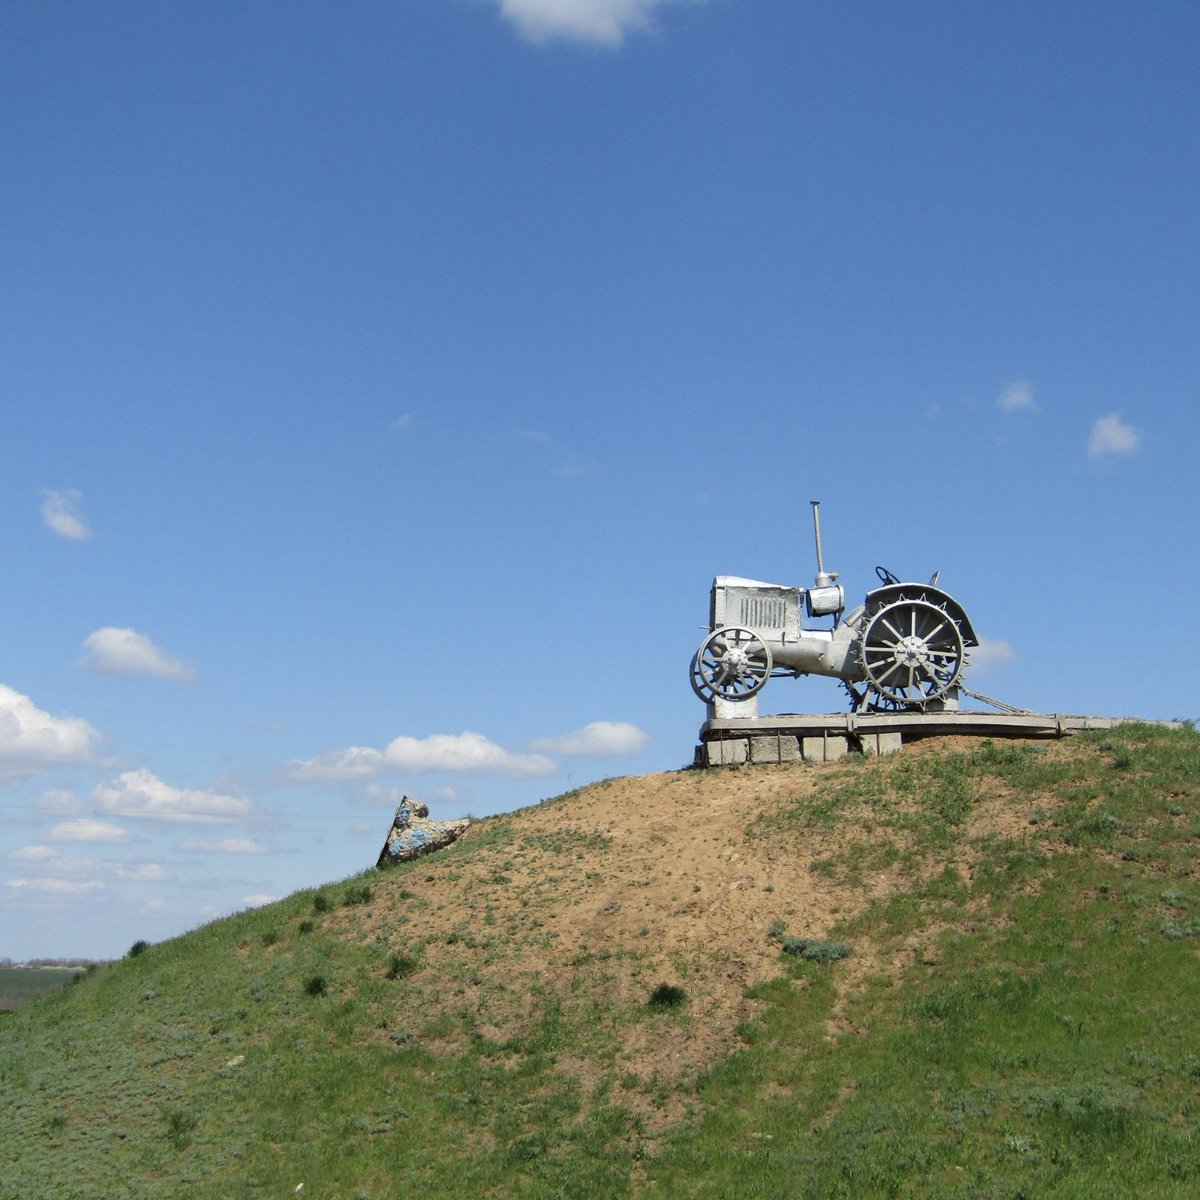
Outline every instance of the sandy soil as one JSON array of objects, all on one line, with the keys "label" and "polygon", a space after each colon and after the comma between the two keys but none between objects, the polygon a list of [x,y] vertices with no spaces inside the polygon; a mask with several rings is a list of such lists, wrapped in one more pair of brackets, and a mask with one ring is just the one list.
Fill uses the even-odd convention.
[{"label": "sandy soil", "polygon": [[[660,983],[676,984],[688,992],[688,1020],[676,1022],[631,1022],[621,1025],[617,1069],[670,1083],[699,1072],[729,1050],[739,1024],[757,1010],[746,989],[781,975],[779,948],[770,931],[777,921],[791,934],[818,938],[917,875],[942,871],[946,858],[862,872],[813,871],[814,864],[880,833],[867,812],[800,835],[774,816],[791,801],[833,787],[852,769],[860,779],[897,769],[901,758],[963,749],[952,739],[928,739],[890,758],[857,763],[709,769],[610,780],[515,814],[478,822],[455,848],[423,858],[414,870],[382,877],[372,909],[355,917],[356,935],[397,945],[424,939],[424,968],[412,978],[442,981],[422,994],[426,1004],[471,1013],[477,1032],[501,1040],[527,1027],[530,991],[556,994],[576,1011],[585,1012],[594,999],[632,1010]],[[973,869],[971,842],[989,834],[1032,838],[1027,797],[1018,804],[999,792],[975,795],[965,841],[951,862],[968,879]],[[901,971],[918,960],[936,968],[936,930],[926,929],[882,960],[860,950],[837,968],[841,988],[854,989],[869,974]],[[852,1033],[839,1007],[827,1030],[830,1038]],[[491,838],[500,821],[510,825],[512,837]],[[562,1062],[562,1069],[586,1072],[585,1064]]]}]

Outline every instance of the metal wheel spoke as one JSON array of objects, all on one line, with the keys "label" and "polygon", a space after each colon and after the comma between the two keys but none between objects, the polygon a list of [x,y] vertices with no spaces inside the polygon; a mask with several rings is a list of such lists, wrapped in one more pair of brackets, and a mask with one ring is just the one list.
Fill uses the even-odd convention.
[{"label": "metal wheel spoke", "polygon": [[770,676],[773,668],[773,659],[770,648],[754,630],[739,626],[728,626],[712,631],[701,645],[693,660],[691,682],[693,689],[700,698],[710,703],[717,699],[742,700],[756,694]]},{"label": "metal wheel spoke", "polygon": [[[945,608],[921,596],[901,596],[878,610],[865,627],[860,644],[859,659],[875,707],[899,709],[921,707],[945,693],[957,683],[965,660],[961,631]],[[912,633],[902,634],[902,629],[909,629]]]}]

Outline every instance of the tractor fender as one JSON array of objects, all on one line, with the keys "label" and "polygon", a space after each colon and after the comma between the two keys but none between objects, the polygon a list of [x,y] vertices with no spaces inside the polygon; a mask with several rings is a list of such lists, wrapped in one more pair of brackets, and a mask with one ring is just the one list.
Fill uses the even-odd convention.
[{"label": "tractor fender", "polygon": [[900,599],[921,600],[942,607],[958,623],[965,647],[978,646],[979,640],[964,609],[950,594],[931,584],[909,582],[886,585],[868,592],[865,603],[866,612],[872,615],[880,609]]}]

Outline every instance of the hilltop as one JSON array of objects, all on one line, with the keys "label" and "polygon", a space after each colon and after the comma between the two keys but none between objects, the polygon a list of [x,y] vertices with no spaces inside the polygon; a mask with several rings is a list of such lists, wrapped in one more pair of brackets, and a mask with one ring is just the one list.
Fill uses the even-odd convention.
[{"label": "hilltop", "polygon": [[267,1196],[392,1196],[432,1190],[440,1195],[983,1196],[1192,1196],[1200,1171],[1200,1126],[1191,1104],[1200,1070],[1200,1024],[1194,982],[1200,923],[1194,847],[1200,832],[1200,738],[1192,731],[1133,726],[1058,742],[997,744],[934,738],[886,759],[670,773],[604,781],[519,812],[478,822],[452,847],[407,865],[353,877],[143,948],[0,1023],[0,1196]]}]

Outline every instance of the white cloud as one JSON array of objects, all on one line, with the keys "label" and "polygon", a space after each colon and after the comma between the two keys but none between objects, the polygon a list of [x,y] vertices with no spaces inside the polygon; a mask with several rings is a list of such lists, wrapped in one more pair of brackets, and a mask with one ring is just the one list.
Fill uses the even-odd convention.
[{"label": "white cloud", "polygon": [[457,735],[437,734],[421,739],[404,736],[395,738],[383,751],[384,764],[390,769],[420,772],[441,771],[475,774],[496,773],[516,778],[545,776],[555,773],[558,765],[541,754],[512,754],[480,734],[467,731]]},{"label": "white cloud", "polygon": [[215,840],[194,839],[184,843],[185,850],[207,853],[220,853],[253,855],[265,853],[266,848],[253,839],[233,837]]},{"label": "white cloud", "polygon": [[153,863],[145,863],[133,866],[122,864],[105,864],[106,869],[110,870],[114,878],[124,881],[147,882],[158,882],[167,878],[167,872],[161,865]]},{"label": "white cloud", "polygon": [[1118,411],[1096,420],[1092,428],[1088,445],[1089,457],[1100,459],[1111,456],[1133,453],[1140,445],[1141,435],[1139,430],[1123,422]]},{"label": "white cloud", "polygon": [[[53,890],[73,894],[103,887],[106,880],[142,882],[157,882],[167,878],[167,871],[160,864],[127,858],[121,861],[63,855],[50,846],[30,845],[10,854],[9,859],[20,867],[33,868],[40,872],[31,885],[42,891]],[[70,842],[88,842],[118,840],[99,836],[75,836],[75,831],[67,831],[66,836],[56,837],[56,830],[50,833],[51,840]],[[59,881],[55,887],[48,887],[48,880]]]},{"label": "white cloud", "polygon": [[60,491],[49,489],[43,489],[43,502],[41,508],[41,515],[44,524],[59,537],[69,540],[86,540],[92,537],[91,530],[78,511],[78,503],[82,498],[82,493],[75,489]]},{"label": "white cloud", "polygon": [[43,863],[51,860],[56,857],[57,852],[48,846],[37,844],[17,848],[9,854],[9,858],[18,862]]},{"label": "white cloud", "polygon": [[[450,784],[440,785],[427,792],[423,789],[419,793],[407,784],[400,786],[379,782],[372,782],[364,785],[358,798],[366,805],[395,808],[404,800],[415,802],[443,805],[460,803],[464,798],[461,789]],[[371,825],[372,830],[379,827]]]},{"label": "white cloud", "polygon": [[81,807],[80,801],[74,792],[68,789],[58,788],[52,788],[47,790],[37,802],[37,807],[42,811],[63,813],[78,811]]},{"label": "white cloud", "polygon": [[498,0],[501,15],[515,25],[523,38],[538,44],[557,38],[619,46],[627,32],[649,27],[652,11],[664,4],[679,0]]},{"label": "white cloud", "polygon": [[286,765],[281,772],[284,778],[298,782],[336,782],[371,778],[378,774],[383,757],[378,750],[368,747],[352,747],[328,752],[308,760],[294,760]]},{"label": "white cloud", "polygon": [[128,841],[131,836],[129,832],[120,826],[107,822],[89,819],[79,819],[61,823],[53,827],[47,835],[50,840],[56,842],[89,843],[114,843]]},{"label": "white cloud", "polygon": [[88,652],[80,664],[87,670],[101,674],[157,678],[177,682],[188,682],[195,678],[194,669],[154,644],[148,637],[128,628],[104,627],[88,635],[84,644]]},{"label": "white cloud", "polygon": [[408,788],[377,782],[370,782],[363,787],[360,796],[362,801],[370,805],[386,806],[394,808],[404,799],[418,801],[422,799]]},{"label": "white cloud", "polygon": [[1002,410],[1010,413],[1023,411],[1028,412],[1036,412],[1038,407],[1035,401],[1032,384],[1028,381],[1015,381],[1005,385],[1000,392],[997,399],[997,406]]},{"label": "white cloud", "polygon": [[970,651],[969,663],[972,676],[983,674],[992,669],[1012,661],[1016,658],[1016,650],[1005,640],[980,637],[978,646]]},{"label": "white cloud", "polygon": [[551,754],[603,757],[613,757],[639,754],[652,742],[650,735],[634,725],[622,722],[600,721],[590,723],[580,730],[555,737],[535,741],[530,744],[533,750]]},{"label": "white cloud", "polygon": [[94,799],[105,812],[124,817],[166,821],[175,823],[212,824],[235,821],[248,815],[251,810],[250,802],[244,798],[205,790],[173,788],[144,768],[125,772],[109,783],[98,785],[92,794]]},{"label": "white cloud", "polygon": [[391,432],[400,433],[405,431],[411,426],[413,419],[412,412],[403,414],[392,421],[390,426]]},{"label": "white cloud", "polygon": [[249,895],[242,898],[242,902],[246,907],[251,908],[259,907],[273,902],[278,898],[270,894],[264,893]]},{"label": "white cloud", "polygon": [[55,718],[35,706],[31,699],[0,683],[0,769],[34,769],[85,761],[99,733],[85,720],[76,718]]},{"label": "white cloud", "polygon": [[472,774],[499,774],[517,778],[548,776],[558,769],[553,761],[540,754],[513,754],[478,733],[464,732],[456,735],[437,734],[421,739],[404,736],[395,739],[381,752],[371,747],[348,747],[323,754],[309,760],[294,760],[281,769],[283,778],[297,782],[340,782],[371,779],[386,771],[433,772],[439,771]]},{"label": "white cloud", "polygon": [[61,895],[78,895],[103,890],[105,886],[103,882],[96,880],[83,881],[62,879],[50,877],[12,880],[5,881],[8,887]]}]

